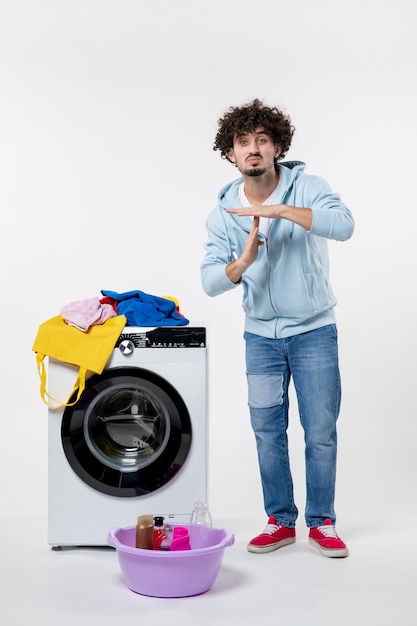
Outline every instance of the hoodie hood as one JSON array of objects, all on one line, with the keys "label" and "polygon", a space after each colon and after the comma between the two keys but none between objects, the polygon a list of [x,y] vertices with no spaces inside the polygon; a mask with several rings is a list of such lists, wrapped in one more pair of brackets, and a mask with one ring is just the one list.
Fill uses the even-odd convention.
[{"label": "hoodie hood", "polygon": [[[284,198],[290,190],[295,179],[304,171],[306,164],[300,161],[279,162],[280,180],[279,185],[281,186],[282,194],[282,198]],[[218,195],[218,203],[223,209],[232,208],[236,208],[240,206],[238,194],[239,187],[243,181],[242,176],[225,185],[220,191]]]}]

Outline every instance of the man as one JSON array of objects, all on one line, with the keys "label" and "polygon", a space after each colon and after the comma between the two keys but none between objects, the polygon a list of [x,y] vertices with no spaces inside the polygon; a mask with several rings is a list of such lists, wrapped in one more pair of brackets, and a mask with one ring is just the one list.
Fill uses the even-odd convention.
[{"label": "man", "polygon": [[295,528],[298,512],[294,499],[287,440],[288,416],[288,388],[292,377],[297,396],[300,420],[305,434],[306,494],[305,520],[309,530],[309,542],[327,557],[346,557],[349,549],[336,533],[334,508],[337,443],[336,422],[339,414],[341,390],[338,362],[337,332],[334,311],[336,303],[329,281],[327,239],[348,240],[354,231],[354,221],[350,211],[322,178],[304,173],[305,164],[297,161],[281,162],[290,147],[294,131],[289,117],[275,107],[269,107],[257,99],[244,106],[231,108],[218,122],[218,129],[213,148],[237,167],[242,177],[220,190],[217,207],[207,218],[208,239],[201,271],[203,288],[208,295],[213,296],[242,285],[245,320],[246,363],[250,417],[256,441],[267,523],[262,533],[249,542],[248,551],[257,553],[270,552],[295,541]]}]

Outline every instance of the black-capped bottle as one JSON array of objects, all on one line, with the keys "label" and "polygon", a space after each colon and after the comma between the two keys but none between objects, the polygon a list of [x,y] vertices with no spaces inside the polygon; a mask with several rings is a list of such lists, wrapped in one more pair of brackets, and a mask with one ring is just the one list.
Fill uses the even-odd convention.
[{"label": "black-capped bottle", "polygon": [[164,516],[154,516],[154,525],[153,546],[155,550],[169,550],[172,539],[172,527],[169,525],[164,525]]}]

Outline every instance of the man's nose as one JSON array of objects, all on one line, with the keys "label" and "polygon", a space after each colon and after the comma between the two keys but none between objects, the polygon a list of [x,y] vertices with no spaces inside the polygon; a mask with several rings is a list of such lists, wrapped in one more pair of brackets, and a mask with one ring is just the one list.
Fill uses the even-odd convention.
[{"label": "man's nose", "polygon": [[259,154],[258,144],[257,143],[255,139],[253,139],[253,140],[249,142],[249,150],[250,154]]}]

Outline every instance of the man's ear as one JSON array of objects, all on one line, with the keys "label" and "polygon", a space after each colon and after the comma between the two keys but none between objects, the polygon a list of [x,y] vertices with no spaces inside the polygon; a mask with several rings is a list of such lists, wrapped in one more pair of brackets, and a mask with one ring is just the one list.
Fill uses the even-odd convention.
[{"label": "man's ear", "polygon": [[275,146],[275,158],[278,158],[282,151],[281,145],[277,144]]},{"label": "man's ear", "polygon": [[229,148],[231,149],[227,150],[226,155],[230,162],[235,163],[235,158],[233,148]]}]

